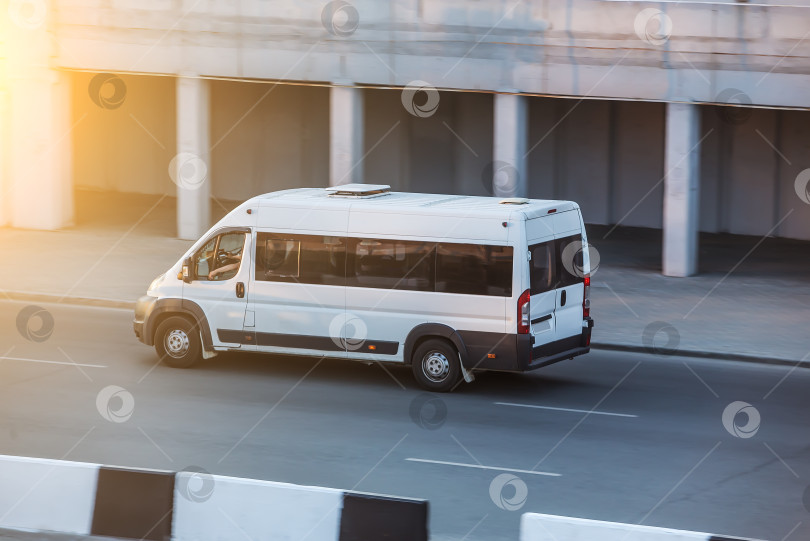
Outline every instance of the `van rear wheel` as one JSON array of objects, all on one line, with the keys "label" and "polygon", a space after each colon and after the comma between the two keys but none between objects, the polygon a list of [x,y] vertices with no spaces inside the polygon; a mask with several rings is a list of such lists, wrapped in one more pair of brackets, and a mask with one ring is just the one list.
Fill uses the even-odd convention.
[{"label": "van rear wheel", "polygon": [[447,392],[452,390],[461,378],[461,374],[458,355],[454,347],[444,340],[431,339],[424,342],[414,351],[411,364],[414,376],[420,386],[429,391],[438,392]]},{"label": "van rear wheel", "polygon": [[198,327],[185,318],[177,316],[171,316],[162,322],[157,328],[154,341],[157,354],[162,361],[174,368],[188,368],[194,365],[199,359],[201,355],[201,347],[199,331]]}]

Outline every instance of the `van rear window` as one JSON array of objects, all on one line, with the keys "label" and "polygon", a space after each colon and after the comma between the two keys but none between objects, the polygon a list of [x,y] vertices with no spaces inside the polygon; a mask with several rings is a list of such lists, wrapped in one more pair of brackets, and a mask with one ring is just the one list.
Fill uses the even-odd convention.
[{"label": "van rear window", "polygon": [[533,296],[553,289],[557,280],[555,269],[555,245],[554,240],[529,246],[531,256],[530,263],[530,291]]},{"label": "van rear window", "polygon": [[584,276],[582,272],[584,261],[583,248],[581,235],[575,235],[562,238],[556,240],[557,250],[556,257],[558,264],[558,287],[565,287],[584,282]]},{"label": "van rear window", "polygon": [[583,256],[581,236],[578,234],[528,246],[531,255],[530,266],[530,289],[532,295],[584,282],[581,270],[583,266]]}]

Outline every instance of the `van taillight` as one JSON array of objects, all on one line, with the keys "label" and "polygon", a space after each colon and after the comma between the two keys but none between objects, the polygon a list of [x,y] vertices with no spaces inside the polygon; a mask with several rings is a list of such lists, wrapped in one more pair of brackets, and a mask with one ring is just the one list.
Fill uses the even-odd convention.
[{"label": "van taillight", "polygon": [[584,278],[584,285],[583,310],[583,318],[586,318],[590,316],[590,276],[586,275]]},{"label": "van taillight", "polygon": [[518,329],[518,334],[528,334],[530,330],[530,290],[527,290],[519,297],[517,307]]}]

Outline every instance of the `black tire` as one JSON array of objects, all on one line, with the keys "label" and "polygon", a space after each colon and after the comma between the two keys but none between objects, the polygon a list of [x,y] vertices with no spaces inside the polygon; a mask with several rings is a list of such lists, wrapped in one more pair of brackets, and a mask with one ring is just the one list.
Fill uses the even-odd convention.
[{"label": "black tire", "polygon": [[170,316],[159,325],[155,333],[154,340],[156,352],[161,361],[174,368],[188,368],[192,366],[200,359],[202,348],[198,326],[187,319],[179,316]]},{"label": "black tire", "polygon": [[419,385],[426,390],[434,392],[447,392],[452,390],[457,384],[461,378],[460,361],[456,349],[446,341],[438,339],[429,339],[419,345],[412,354],[411,365],[414,376]]}]

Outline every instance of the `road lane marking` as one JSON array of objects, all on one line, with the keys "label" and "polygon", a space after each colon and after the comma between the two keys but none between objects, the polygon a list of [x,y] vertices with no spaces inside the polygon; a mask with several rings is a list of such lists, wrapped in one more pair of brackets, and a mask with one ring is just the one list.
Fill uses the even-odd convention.
[{"label": "road lane marking", "polygon": [[637,418],[638,415],[596,411],[575,409],[563,408],[555,407],[524,404],[500,402],[495,402],[496,405],[530,408],[535,409],[542,409],[556,411],[572,412],[579,413],[597,415],[601,415],[621,417],[632,418]]},{"label": "road lane marking", "polygon": [[108,367],[103,365],[89,364],[85,364],[72,362],[58,361],[54,361],[35,359],[1,356],[0,360],[5,360],[20,361],[37,363],[52,364],[71,366],[75,366],[91,368],[106,368]]},{"label": "road lane marking", "polygon": [[498,467],[486,466],[475,464],[460,463],[416,458],[405,458],[406,461],[445,465],[490,470],[539,475],[545,476],[560,477],[562,474],[546,472],[526,470]]}]

